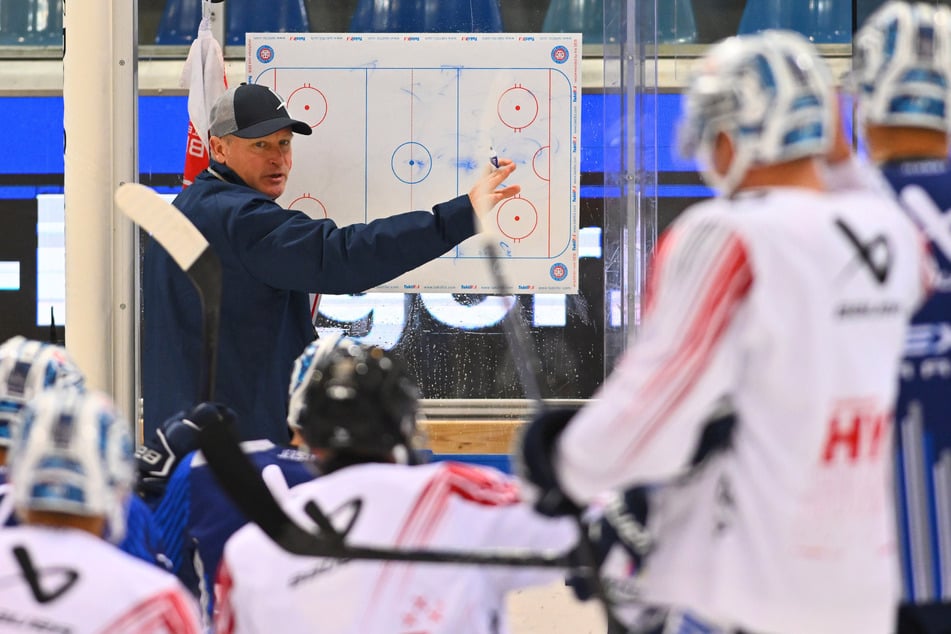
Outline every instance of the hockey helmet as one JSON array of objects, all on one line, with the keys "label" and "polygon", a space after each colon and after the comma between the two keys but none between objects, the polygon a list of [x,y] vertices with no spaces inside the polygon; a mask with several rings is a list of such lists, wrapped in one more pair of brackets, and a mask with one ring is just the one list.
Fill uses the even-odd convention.
[{"label": "hockey helmet", "polygon": [[869,17],[854,38],[853,63],[848,83],[857,96],[857,119],[864,125],[908,126],[948,131],[951,117],[951,10],[947,6],[892,1],[885,4]]},{"label": "hockey helmet", "polygon": [[[723,195],[731,195],[751,166],[784,162],[805,157],[823,155],[828,151],[834,138],[834,93],[831,75],[826,65],[806,38],[792,31],[771,30],[749,35],[730,37],[714,46],[703,59],[687,90],[678,137],[681,154],[697,158],[706,181]],[[714,149],[719,133],[727,135],[733,143],[733,159],[725,175],[713,168]]]},{"label": "hockey helmet", "polygon": [[416,384],[399,361],[379,347],[365,345],[344,337],[314,358],[297,419],[304,439],[311,448],[327,449],[338,453],[372,458],[392,456],[397,462],[408,463],[415,461],[416,417],[419,393]]},{"label": "hockey helmet", "polygon": [[72,388],[82,390],[84,386],[84,377],[66,350],[59,346],[25,338],[21,336],[15,336],[0,345],[0,447],[10,446],[11,426],[26,403],[43,391],[52,388]]},{"label": "hockey helmet", "polygon": [[294,429],[300,429],[299,419],[304,405],[306,389],[318,361],[330,354],[335,348],[342,338],[342,333],[333,333],[322,337],[310,343],[296,360],[292,369],[289,386],[287,423]]},{"label": "hockey helmet", "polygon": [[134,470],[129,425],[116,410],[111,399],[103,393],[92,391],[84,393],[68,389],[45,390],[24,407],[19,425],[15,426],[9,455],[10,473],[15,508],[19,514],[29,510],[49,511],[82,516],[104,516],[107,521],[109,539],[120,542],[125,532],[125,502],[133,484]]}]

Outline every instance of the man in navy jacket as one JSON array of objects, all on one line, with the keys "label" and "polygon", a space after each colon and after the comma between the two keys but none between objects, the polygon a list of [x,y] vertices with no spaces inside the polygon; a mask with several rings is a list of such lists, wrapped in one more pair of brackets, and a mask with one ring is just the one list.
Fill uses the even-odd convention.
[{"label": "man in navy jacket", "polygon": [[[280,97],[262,85],[243,84],[225,92],[212,107],[209,140],[211,155],[210,167],[173,201],[203,234],[222,260],[223,281],[216,389],[216,399],[236,410],[242,440],[267,439],[282,445],[290,440],[285,420],[287,379],[296,356],[315,336],[310,314],[308,293],[344,294],[361,292],[392,279],[444,254],[476,232],[476,212],[484,213],[521,190],[518,185],[500,186],[516,167],[510,160],[500,159],[498,168],[484,175],[468,194],[437,205],[431,211],[414,211],[340,228],[330,219],[315,220],[298,211],[283,209],[274,201],[283,193],[292,163],[291,142],[294,134],[312,134],[308,124],[290,118]],[[188,279],[160,246],[151,241],[146,248],[144,266],[144,319],[143,382],[145,437],[150,437],[162,421],[197,402],[201,341],[201,301]]]}]

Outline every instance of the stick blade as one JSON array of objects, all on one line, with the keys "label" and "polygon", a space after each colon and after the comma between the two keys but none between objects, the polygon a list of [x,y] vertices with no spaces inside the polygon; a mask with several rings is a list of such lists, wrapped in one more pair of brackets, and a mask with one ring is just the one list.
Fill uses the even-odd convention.
[{"label": "stick blade", "polygon": [[195,262],[210,245],[200,232],[182,212],[161,197],[153,189],[137,183],[125,183],[116,190],[114,198],[121,211],[134,222],[152,235],[158,243],[162,245],[183,271],[188,271]]}]

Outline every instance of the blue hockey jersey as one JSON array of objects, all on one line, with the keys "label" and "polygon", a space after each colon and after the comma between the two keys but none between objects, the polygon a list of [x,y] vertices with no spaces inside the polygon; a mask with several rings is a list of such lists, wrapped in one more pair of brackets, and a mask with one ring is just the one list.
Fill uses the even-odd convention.
[{"label": "blue hockey jersey", "polygon": [[[185,457],[172,474],[163,497],[155,509],[155,517],[163,538],[173,571],[186,586],[199,597],[204,615],[210,620],[214,606],[214,579],[225,543],[231,535],[248,521],[218,485],[212,472],[200,452],[192,452]],[[311,454],[293,449],[277,446],[266,440],[242,442],[242,448],[259,471],[272,464],[280,468],[288,485],[292,486],[313,479],[317,473]]]},{"label": "blue hockey jersey", "polygon": [[[951,162],[944,160],[913,160],[884,164],[881,171],[915,219],[931,239],[933,252],[940,271],[934,294],[913,318],[901,371],[901,386],[895,414],[898,457],[899,524],[906,600],[919,603],[939,600],[951,591],[951,266]],[[909,186],[919,186],[935,205],[917,204],[909,196]]]}]

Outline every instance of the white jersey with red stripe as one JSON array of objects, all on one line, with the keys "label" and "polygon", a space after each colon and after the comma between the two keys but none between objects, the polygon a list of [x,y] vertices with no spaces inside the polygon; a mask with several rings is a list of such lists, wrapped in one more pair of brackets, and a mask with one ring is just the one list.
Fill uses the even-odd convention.
[{"label": "white jersey with red stripe", "polygon": [[[323,632],[347,633],[437,634],[494,633],[507,631],[503,600],[508,591],[531,585],[548,583],[563,576],[563,571],[547,569],[331,560],[290,555],[273,544],[257,526],[247,525],[227,542],[216,590],[219,600],[215,623],[217,632],[246,633],[272,631],[277,624],[284,634]],[[577,534],[572,521],[540,517],[519,501],[519,490],[514,480],[495,470],[456,463],[444,462],[418,466],[367,464],[348,467],[293,488],[283,506],[298,520],[304,503],[314,499],[351,544],[381,547],[448,549],[469,551],[495,548],[566,551],[576,542]]]},{"label": "white jersey with red stripe", "polygon": [[[934,273],[933,262],[917,230],[889,197],[862,191],[823,193],[793,188],[771,188],[701,203],[686,211],[663,237],[656,250],[643,322],[632,345],[590,404],[577,415],[557,443],[555,463],[562,486],[576,501],[587,501],[603,490],[686,478],[663,492],[650,510],[658,544],[642,572],[646,599],[657,603],[677,605],[726,625],[767,632],[890,632],[899,590],[891,487],[891,430],[898,371],[909,316],[926,296]],[[737,417],[731,448],[714,456],[688,477],[685,472],[706,418],[724,398],[730,401]]]},{"label": "white jersey with red stripe", "polygon": [[67,632],[77,634],[200,634],[201,628],[197,603],[173,575],[121,551],[115,546],[91,534],[75,529],[34,526],[14,526],[0,530],[0,632]]}]

